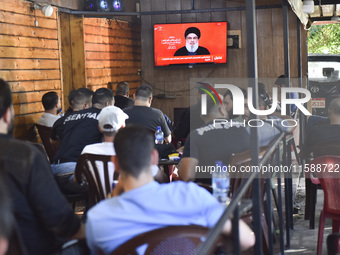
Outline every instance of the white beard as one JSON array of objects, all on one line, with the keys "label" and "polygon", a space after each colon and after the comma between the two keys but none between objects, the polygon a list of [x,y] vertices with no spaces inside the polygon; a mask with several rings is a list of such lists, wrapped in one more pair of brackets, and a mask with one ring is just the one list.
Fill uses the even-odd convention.
[{"label": "white beard", "polygon": [[198,48],[199,47],[198,42],[192,47],[190,44],[190,43],[187,42],[186,45],[186,50],[187,48],[188,52],[192,52],[190,53],[195,52],[196,52]]}]

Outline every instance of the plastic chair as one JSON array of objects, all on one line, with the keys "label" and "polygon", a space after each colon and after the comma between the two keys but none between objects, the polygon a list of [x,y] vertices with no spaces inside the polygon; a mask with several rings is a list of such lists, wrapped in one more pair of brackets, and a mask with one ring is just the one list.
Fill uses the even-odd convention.
[{"label": "plastic chair", "polygon": [[[127,254],[132,255],[139,254],[136,249],[144,245],[146,250],[143,254],[170,254],[193,255],[195,254],[195,250],[200,243],[204,241],[209,230],[210,229],[202,226],[191,225],[187,226],[170,226],[150,231],[139,235],[131,239],[120,246],[110,254],[113,255]],[[216,245],[216,249],[225,251],[227,246],[229,251],[232,246],[231,238],[221,235]]]},{"label": "plastic chair", "polygon": [[312,174],[310,177],[312,182],[316,185],[320,183],[324,191],[324,205],[320,215],[320,219],[318,236],[317,253],[318,255],[322,255],[322,248],[323,238],[325,223],[325,218],[331,218],[333,221],[333,233],[339,232],[340,228],[340,196],[339,198],[340,190],[340,156],[323,156],[315,159],[310,162],[307,170],[315,172],[316,176],[315,178]]},{"label": "plastic chair", "polygon": [[34,124],[37,129],[39,135],[44,146],[45,150],[50,162],[54,161],[53,160],[53,158],[59,146],[59,144],[51,144],[50,139],[52,131],[52,127],[48,127],[43,125],[38,124]]},{"label": "plastic chair", "polygon": [[111,156],[104,155],[86,154],[82,154],[78,160],[75,171],[75,177],[78,183],[84,182],[84,177],[89,186],[89,208],[90,208],[100,201],[107,198],[108,194],[112,193],[112,184],[114,180],[117,180],[119,175],[114,171],[113,164],[111,161]]},{"label": "plastic chair", "polygon": [[[314,230],[315,226],[315,212],[317,192],[318,189],[322,189],[320,184],[315,184],[310,180],[310,176],[308,172],[306,172],[305,179],[306,186],[305,211],[305,219],[309,219],[309,228]],[[326,155],[335,155],[340,156],[340,144],[339,140],[334,142],[329,142],[317,144],[313,146],[306,148],[301,152],[301,156],[307,159],[310,158],[315,158]]]}]

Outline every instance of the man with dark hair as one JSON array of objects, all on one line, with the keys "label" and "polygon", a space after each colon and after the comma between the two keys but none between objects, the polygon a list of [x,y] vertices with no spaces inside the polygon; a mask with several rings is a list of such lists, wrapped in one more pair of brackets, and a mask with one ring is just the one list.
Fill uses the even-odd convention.
[{"label": "man with dark hair", "polygon": [[340,98],[335,98],[330,102],[329,111],[328,109],[329,114],[329,118],[330,122],[328,123],[324,123],[311,127],[309,131],[307,133],[306,142],[303,146],[304,150],[308,149],[315,145],[322,143],[337,141],[340,141]]},{"label": "man with dark hair", "polygon": [[129,117],[126,122],[128,124],[137,124],[145,127],[153,131],[156,131],[159,125],[164,134],[164,140],[167,144],[171,142],[171,136],[170,131],[163,114],[159,109],[151,108],[152,96],[152,88],[148,85],[142,83],[137,89],[134,95],[135,103],[133,107],[124,109],[124,111]]},{"label": "man with dark hair", "polygon": [[185,34],[186,46],[183,47],[179,49],[175,52],[174,56],[178,56],[197,55],[210,55],[210,54],[209,50],[204,47],[200,46],[199,46],[198,42],[201,36],[201,33],[199,29],[195,27],[190,27],[186,29]]},{"label": "man with dark hair", "polygon": [[57,120],[61,117],[59,115],[58,117],[58,112],[61,108],[60,99],[57,93],[53,91],[44,94],[42,98],[42,103],[45,110],[43,114],[39,119],[37,123],[45,126],[52,127],[56,120]]},{"label": "man with dark hair", "polygon": [[83,227],[78,217],[76,216],[59,190],[51,173],[50,167],[45,154],[37,148],[29,143],[13,139],[10,134],[13,127],[14,113],[13,109],[11,92],[8,84],[0,78],[0,171],[6,175],[5,179],[11,198],[13,210],[18,228],[23,241],[23,245],[29,254],[49,254],[59,248],[62,243],[60,238],[85,238],[85,233]]},{"label": "man with dark hair", "polygon": [[[205,125],[190,132],[185,144],[182,158],[179,165],[178,172],[180,179],[184,181],[189,181],[193,180],[204,183],[211,184],[211,174],[207,171],[197,171],[196,166],[209,168],[208,167],[216,165],[216,161],[222,161],[224,165],[228,165],[230,157],[234,153],[242,152],[250,149],[250,136],[244,127],[239,125],[232,125],[227,121],[228,117],[225,106],[223,103],[223,96],[220,95],[222,101],[221,105],[216,95],[214,93],[214,101],[211,97],[207,97],[207,108],[206,115],[201,116],[205,123]],[[224,120],[221,122],[215,122],[216,119]]]},{"label": "man with dark hair", "polygon": [[102,109],[107,106],[112,105],[114,105],[114,98],[113,91],[109,89],[105,88],[100,88],[95,91],[95,92],[92,99],[92,106],[98,109]]},{"label": "man with dark hair", "polygon": [[93,91],[90,90],[86,88],[79,88],[81,89],[71,91],[69,97],[71,110],[68,110],[63,117],[59,118],[53,125],[51,136],[51,143],[55,143],[60,142],[63,140],[64,135],[65,121],[68,117],[70,115],[75,112],[85,109],[91,108],[92,106],[92,99]]},{"label": "man with dark hair", "polygon": [[[110,254],[120,245],[137,235],[156,229],[173,225],[200,225],[208,227],[213,227],[223,213],[224,209],[214,197],[206,190],[193,183],[186,183],[178,181],[167,184],[159,184],[154,181],[151,170],[152,164],[158,164],[158,154],[154,147],[154,137],[147,129],[135,126],[131,126],[119,130],[115,138],[116,157],[114,159],[115,166],[121,173],[119,182],[116,188],[120,187],[124,193],[120,195],[101,202],[89,210],[86,226],[87,244],[95,255],[100,250],[106,254]],[[252,246],[255,241],[254,235],[250,229],[244,222],[240,221],[239,229],[241,247],[246,249]],[[223,232],[230,235],[231,231],[231,224],[228,220],[224,225]]]},{"label": "man with dark hair", "polygon": [[90,108],[87,106],[92,105],[91,100],[86,94],[78,91],[74,97],[73,102],[73,111],[70,115],[66,117],[63,124],[64,128],[63,133],[63,138],[60,147],[55,156],[51,165],[53,173],[59,178],[65,179],[65,175],[70,180],[72,180],[77,161],[84,147],[89,144],[98,143],[102,141],[102,135],[98,128],[98,122],[97,118],[102,106],[108,105],[113,103],[113,96],[109,90],[99,89],[94,94],[92,100],[95,106]]},{"label": "man with dark hair", "polygon": [[129,85],[128,83],[123,81],[124,82],[119,82],[116,88],[115,102],[115,106],[116,106],[122,109],[126,108],[131,107],[134,105],[134,101],[133,100],[129,98]]}]

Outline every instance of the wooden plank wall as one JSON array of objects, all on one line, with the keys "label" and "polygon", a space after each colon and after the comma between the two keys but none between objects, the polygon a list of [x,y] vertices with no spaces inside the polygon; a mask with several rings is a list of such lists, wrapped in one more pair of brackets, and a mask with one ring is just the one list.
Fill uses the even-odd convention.
[{"label": "wooden plank wall", "polygon": [[56,8],[52,16],[48,18],[43,16],[39,10],[36,11],[38,26],[35,26],[34,10],[32,9],[33,3],[16,0],[0,0],[0,77],[9,82],[13,93],[13,98],[15,114],[15,136],[19,138],[34,140],[33,124],[35,124],[43,111],[43,107],[41,103],[41,98],[43,94],[49,91],[56,91],[60,96],[61,90],[58,33],[58,26]]},{"label": "wooden plank wall", "polygon": [[[142,26],[141,31],[142,35],[142,81],[148,83],[154,87],[154,94],[163,93],[170,95],[176,95],[176,99],[153,99],[153,107],[159,108],[173,120],[173,107],[186,107],[190,105],[190,79],[193,78],[204,80],[210,78],[247,78],[247,73],[246,26],[245,11],[240,10],[224,12],[180,14],[142,16]],[[241,30],[241,34],[242,42],[241,49],[228,49],[227,53],[228,57],[227,61],[227,65],[210,67],[202,67],[196,66],[192,69],[186,68],[154,68],[153,51],[153,24],[159,23],[204,22],[211,21],[228,21],[228,30]],[[275,78],[284,73],[283,39],[282,20],[282,9],[265,9],[256,11],[258,58],[258,78]],[[141,10],[146,11],[169,10],[186,10],[191,9],[191,0],[175,0],[171,1],[161,0],[141,0]],[[289,12],[291,77],[296,78],[298,74],[297,63],[297,19],[293,11]],[[195,0],[195,9],[237,7],[246,5],[231,1],[209,0]],[[302,30],[302,48],[303,54],[302,59],[305,60],[307,52],[306,45],[306,31]],[[306,61],[303,62],[303,76],[306,77]],[[269,91],[273,84],[266,84],[266,86]]]},{"label": "wooden plank wall", "polygon": [[119,20],[110,20],[103,18],[84,18],[84,32],[87,81],[87,87],[95,90],[101,87],[108,87],[108,83],[112,83],[112,89],[115,90],[117,83],[121,81],[127,81],[130,86],[130,93],[133,94],[135,90],[140,84],[141,78],[137,71],[141,68],[141,44],[140,25],[136,23],[132,23]]}]

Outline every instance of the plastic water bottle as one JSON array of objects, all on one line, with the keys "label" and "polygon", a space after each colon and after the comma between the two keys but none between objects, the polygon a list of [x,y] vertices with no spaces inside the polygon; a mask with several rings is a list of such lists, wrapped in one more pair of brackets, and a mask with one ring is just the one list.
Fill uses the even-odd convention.
[{"label": "plastic water bottle", "polygon": [[213,194],[220,203],[224,205],[228,205],[228,192],[230,184],[230,179],[228,170],[226,166],[223,166],[222,161],[216,161],[215,164],[215,170],[212,174],[212,184]]},{"label": "plastic water bottle", "polygon": [[162,131],[160,125],[159,127],[158,125],[157,130],[155,133],[155,144],[163,144],[164,140],[164,135]]}]

